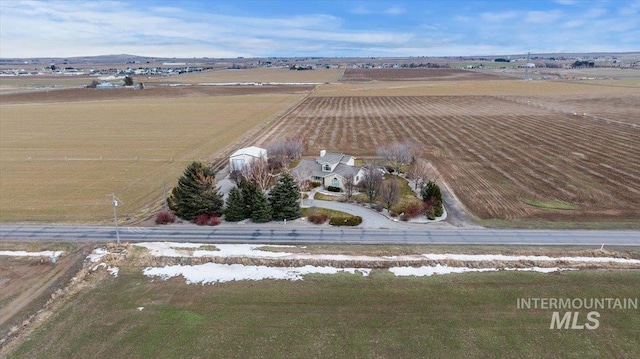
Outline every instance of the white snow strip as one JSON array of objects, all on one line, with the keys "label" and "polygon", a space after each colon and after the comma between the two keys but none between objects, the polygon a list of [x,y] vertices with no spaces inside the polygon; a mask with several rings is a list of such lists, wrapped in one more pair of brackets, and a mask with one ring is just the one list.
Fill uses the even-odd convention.
[{"label": "white snow strip", "polygon": [[64,253],[64,251],[41,251],[37,252],[19,251],[0,251],[0,256],[4,256],[25,257],[50,257],[48,258],[54,257],[58,257]]},{"label": "white snow strip", "polygon": [[[392,267],[388,270],[397,276],[414,276],[418,277],[425,276],[430,276],[436,274],[465,273],[468,272],[482,272],[497,271],[500,269],[492,268],[480,268],[458,267],[453,267],[438,265],[434,267],[429,266],[415,267]],[[548,268],[536,267],[530,267],[526,268],[507,268],[504,270],[515,271],[532,271],[534,272],[549,273],[568,269],[555,267]]]},{"label": "white snow strip", "polygon": [[565,257],[533,256],[519,256],[497,255],[478,255],[456,254],[422,254],[425,258],[433,260],[449,260],[472,261],[558,261],[581,262],[595,262],[599,263],[606,262],[610,262],[632,264],[640,264],[640,260],[608,257]]},{"label": "white snow strip", "polygon": [[159,276],[164,280],[178,276],[184,276],[186,284],[209,284],[222,283],[231,281],[275,279],[296,281],[297,280],[302,280],[304,275],[309,274],[334,274],[340,272],[354,273],[358,272],[367,277],[372,269],[358,268],[345,268],[323,267],[312,266],[308,265],[303,267],[287,267],[247,266],[239,264],[229,264],[206,263],[199,265],[183,266],[179,265],[160,267],[148,267],[143,270],[143,274],[150,277],[155,276]]},{"label": "white snow strip", "polygon": [[109,253],[106,249],[101,248],[97,248],[89,255],[85,258],[92,262],[96,262],[100,260]]},{"label": "white snow strip", "polygon": [[429,266],[415,267],[392,267],[388,270],[396,276],[430,276],[436,274],[465,273],[463,272],[475,272],[498,271],[494,268],[479,268],[457,267],[451,267],[439,265],[434,266],[436,267]]},{"label": "white snow strip", "polygon": [[[592,263],[611,263],[640,264],[640,260],[608,257],[565,257],[531,256],[487,255],[453,254],[426,254],[395,256],[362,256],[327,254],[295,253],[263,251],[258,248],[265,246],[286,248],[295,246],[281,246],[257,244],[214,244],[219,251],[198,250],[198,248],[206,244],[170,242],[142,242],[133,245],[148,248],[153,256],[182,257],[235,257],[258,258],[303,259],[311,259],[345,261],[402,261],[439,260],[480,261],[557,261]],[[193,250],[174,249],[176,248],[193,248]]]},{"label": "white snow strip", "polygon": [[139,311],[141,311],[145,308],[143,307],[137,307],[138,312]]}]

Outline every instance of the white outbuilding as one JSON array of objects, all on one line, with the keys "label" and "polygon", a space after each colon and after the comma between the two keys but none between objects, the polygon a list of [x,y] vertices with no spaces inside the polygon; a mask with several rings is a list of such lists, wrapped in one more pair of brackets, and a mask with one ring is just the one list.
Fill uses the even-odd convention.
[{"label": "white outbuilding", "polygon": [[249,146],[251,147],[242,148],[236,151],[230,156],[229,160],[230,170],[241,170],[244,166],[249,165],[253,161],[259,159],[267,160],[267,151],[266,149],[254,146]]}]

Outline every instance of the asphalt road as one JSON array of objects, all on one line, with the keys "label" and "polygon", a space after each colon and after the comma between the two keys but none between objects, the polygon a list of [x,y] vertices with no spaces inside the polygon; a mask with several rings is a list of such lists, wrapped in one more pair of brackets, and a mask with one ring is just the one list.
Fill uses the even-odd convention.
[{"label": "asphalt road", "polygon": [[[280,225],[261,228],[251,227],[206,227],[184,226],[149,227],[119,227],[120,241],[167,241],[229,243],[274,243],[287,244],[306,243],[373,244],[473,244],[496,245],[564,245],[599,246],[603,243],[607,246],[640,246],[640,231],[541,230],[496,230],[492,229],[468,230],[436,230],[412,229],[398,230],[390,229],[316,228],[296,228]],[[116,233],[114,227],[97,226],[48,226],[2,225],[0,229],[0,240],[18,240],[22,239],[39,240],[81,241],[116,241]]]}]

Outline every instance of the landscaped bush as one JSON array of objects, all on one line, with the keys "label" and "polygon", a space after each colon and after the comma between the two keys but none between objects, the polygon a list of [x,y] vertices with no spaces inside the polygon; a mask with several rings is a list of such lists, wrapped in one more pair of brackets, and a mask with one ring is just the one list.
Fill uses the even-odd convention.
[{"label": "landscaped bush", "polygon": [[221,219],[217,215],[211,214],[200,214],[194,221],[194,223],[200,226],[208,225],[211,226],[215,226],[221,223]]},{"label": "landscaped bush", "polygon": [[426,210],[425,206],[421,203],[412,202],[405,207],[404,212],[404,213],[401,219],[405,221],[410,219],[415,218],[423,214]]},{"label": "landscaped bush", "polygon": [[342,191],[340,187],[332,186],[328,186],[327,189],[328,191],[333,192],[340,192]]},{"label": "landscaped bush", "polygon": [[310,186],[313,188],[316,188],[321,186],[321,183],[316,181],[312,181],[314,182],[310,182]]},{"label": "landscaped bush", "polygon": [[176,216],[171,212],[164,210],[157,214],[155,221],[156,224],[165,225],[165,224],[174,223],[176,220]]},{"label": "landscaped bush", "polygon": [[307,220],[312,223],[317,224],[321,224],[326,222],[328,218],[328,215],[321,213],[319,214],[312,214],[307,217]]},{"label": "landscaped bush", "polygon": [[384,207],[380,204],[377,204],[372,207],[378,212],[382,212],[383,208]]},{"label": "landscaped bush", "polygon": [[337,226],[356,226],[361,224],[362,222],[362,217],[358,216],[351,216],[347,217],[332,217],[329,222],[330,225]]}]

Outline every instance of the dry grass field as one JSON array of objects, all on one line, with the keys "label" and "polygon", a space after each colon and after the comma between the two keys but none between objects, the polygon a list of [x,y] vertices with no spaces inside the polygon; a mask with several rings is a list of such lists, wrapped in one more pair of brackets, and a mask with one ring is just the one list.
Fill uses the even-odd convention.
[{"label": "dry grass field", "polygon": [[95,79],[87,76],[70,76],[66,77],[60,76],[2,76],[0,79],[0,94],[29,91],[37,91],[46,88],[65,88],[82,87],[90,84],[92,79]]},{"label": "dry grass field", "polygon": [[[8,103],[1,96],[0,117],[0,222],[38,221],[43,222],[95,222],[109,219],[113,212],[108,194],[115,192],[121,200],[119,211],[122,218],[144,216],[149,206],[156,205],[162,196],[163,181],[170,188],[191,160],[210,160],[231,145],[251,134],[304,96],[297,90],[290,93],[274,93],[243,95],[172,95],[166,92],[156,97],[122,97],[106,100],[96,101],[70,94],[53,102],[32,99],[29,103]],[[57,97],[66,92],[55,91]]]},{"label": "dry grass field", "polygon": [[134,77],[134,81],[139,81],[153,83],[157,82],[164,83],[224,83],[247,82],[278,82],[301,83],[317,83],[334,82],[338,80],[345,69],[321,69],[301,71],[297,71],[279,68],[250,68],[252,69],[222,70],[190,73],[177,76],[159,77],[152,77],[148,79],[145,77]]},{"label": "dry grass field", "polygon": [[[376,149],[394,141],[413,141],[420,144],[423,155],[437,166],[444,179],[467,207],[481,219],[534,219],[576,221],[597,220],[640,220],[640,146],[640,129],[625,125],[605,122],[525,104],[498,96],[405,96],[361,97],[310,97],[289,113],[271,136],[297,135],[308,141],[308,154],[315,155],[321,148],[361,156],[375,155]],[[552,89],[557,85],[553,83],[548,85]],[[469,87],[465,82],[460,87]]]}]

